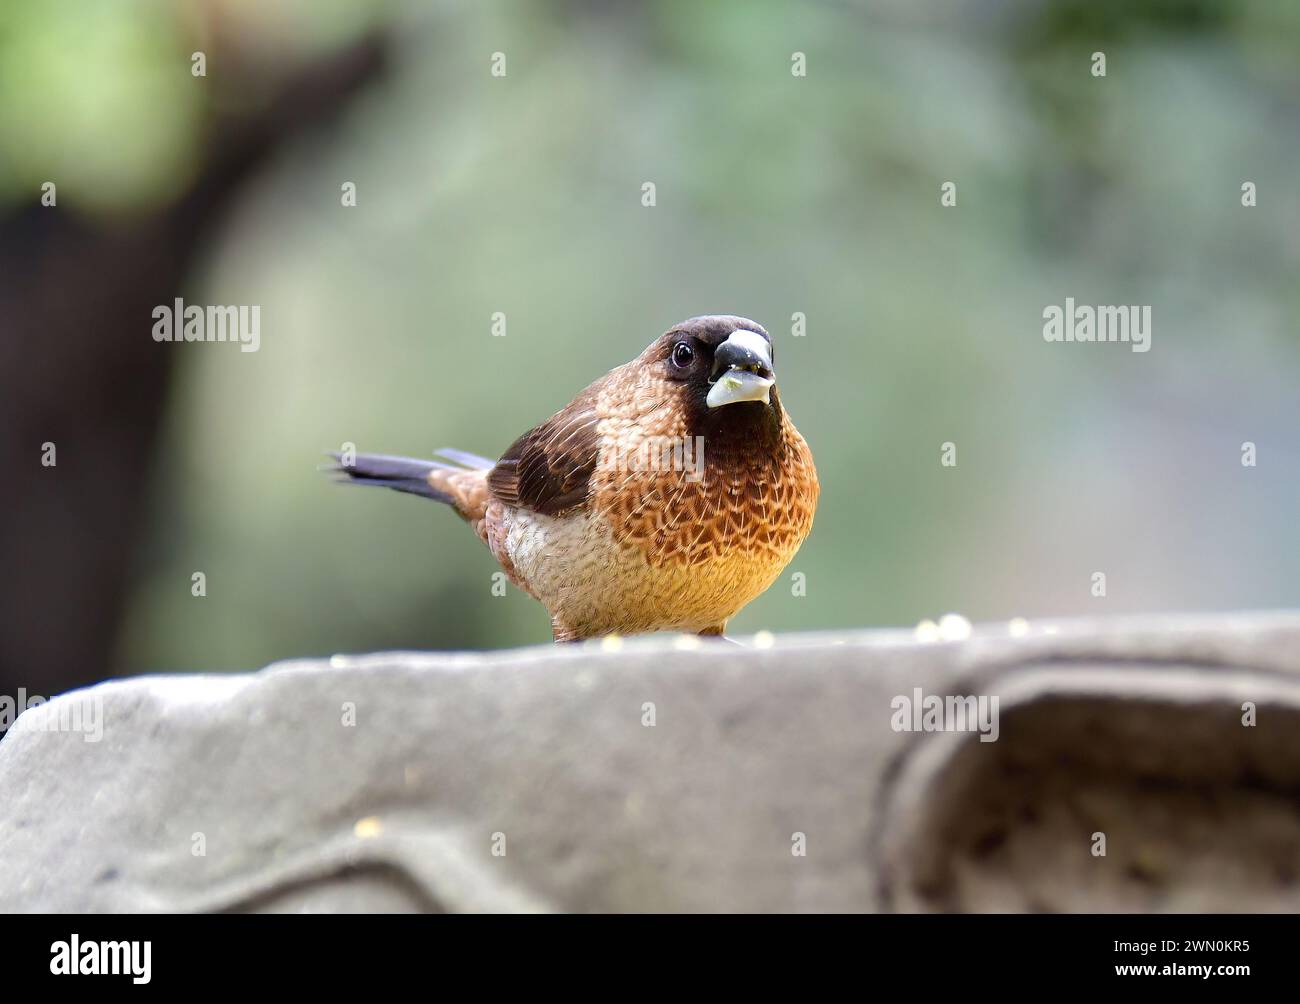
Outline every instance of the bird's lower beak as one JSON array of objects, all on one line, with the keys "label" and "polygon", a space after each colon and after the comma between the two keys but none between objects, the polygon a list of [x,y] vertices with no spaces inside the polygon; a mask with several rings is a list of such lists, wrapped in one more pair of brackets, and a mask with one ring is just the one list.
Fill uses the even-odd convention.
[{"label": "bird's lower beak", "polygon": [[711,386],[706,398],[707,407],[714,408],[739,402],[758,401],[769,403],[770,388],[775,384],[769,345],[762,336],[750,331],[739,330],[734,332],[715,349]]}]

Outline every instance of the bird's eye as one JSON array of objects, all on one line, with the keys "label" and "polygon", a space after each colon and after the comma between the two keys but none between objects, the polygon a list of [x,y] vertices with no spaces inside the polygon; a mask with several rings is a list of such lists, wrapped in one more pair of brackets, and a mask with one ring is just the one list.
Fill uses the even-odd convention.
[{"label": "bird's eye", "polygon": [[685,369],[689,368],[695,357],[695,351],[688,342],[680,342],[675,345],[672,354],[672,361],[675,366],[680,369]]}]

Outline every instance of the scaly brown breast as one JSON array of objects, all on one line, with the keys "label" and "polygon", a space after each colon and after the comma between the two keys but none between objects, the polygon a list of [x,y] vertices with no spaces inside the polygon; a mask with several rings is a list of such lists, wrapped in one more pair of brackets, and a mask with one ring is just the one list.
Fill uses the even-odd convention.
[{"label": "scaly brown breast", "polygon": [[722,623],[774,582],[810,532],[820,489],[811,455],[802,437],[786,417],[778,450],[707,457],[699,473],[688,470],[617,472],[604,465],[593,480],[593,512],[607,520],[614,542],[643,558],[644,580],[632,586],[649,617],[670,618],[670,625],[698,631]]}]

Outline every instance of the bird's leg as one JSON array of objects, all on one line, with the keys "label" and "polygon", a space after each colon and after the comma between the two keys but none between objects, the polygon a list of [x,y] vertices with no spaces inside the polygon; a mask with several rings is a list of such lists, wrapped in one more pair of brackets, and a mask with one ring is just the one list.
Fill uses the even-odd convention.
[{"label": "bird's leg", "polygon": [[551,624],[552,624],[553,640],[556,643],[575,642],[581,640],[578,636],[576,631],[559,622],[556,618],[552,617]]},{"label": "bird's leg", "polygon": [[698,635],[702,637],[715,637],[725,642],[742,647],[744,647],[741,643],[725,636],[724,632],[726,627],[725,622],[720,624],[709,627],[698,632]]}]

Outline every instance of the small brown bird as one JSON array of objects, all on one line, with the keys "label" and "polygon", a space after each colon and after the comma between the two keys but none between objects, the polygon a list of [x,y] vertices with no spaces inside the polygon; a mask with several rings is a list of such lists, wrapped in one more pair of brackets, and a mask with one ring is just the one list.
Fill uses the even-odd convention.
[{"label": "small brown bird", "polygon": [[701,316],[674,326],[637,357],[590,384],[568,406],[518,439],[497,462],[451,449],[436,452],[453,463],[368,454],[334,468],[353,482],[387,487],[447,503],[473,527],[514,584],[542,602],[550,613],[555,641],[666,630],[721,636],[730,617],[773,583],[811,530],[819,489],[811,452],[781,404],[774,381],[771,338],[758,323],[738,316]]}]

